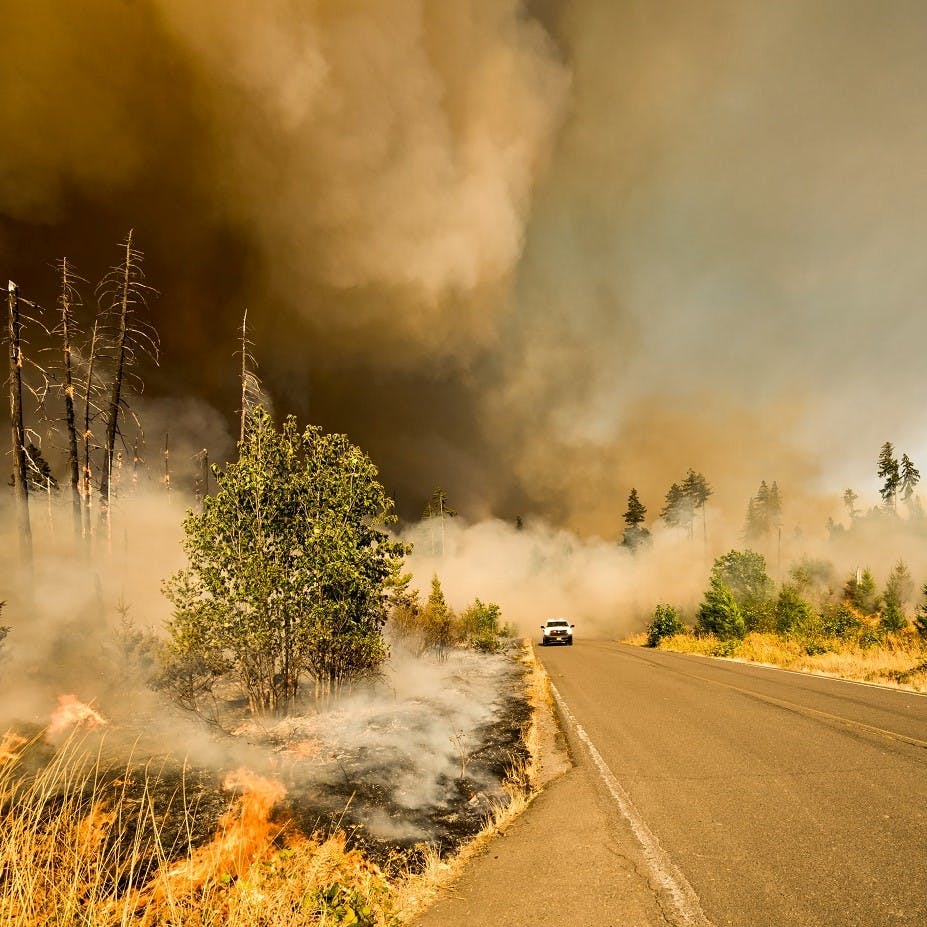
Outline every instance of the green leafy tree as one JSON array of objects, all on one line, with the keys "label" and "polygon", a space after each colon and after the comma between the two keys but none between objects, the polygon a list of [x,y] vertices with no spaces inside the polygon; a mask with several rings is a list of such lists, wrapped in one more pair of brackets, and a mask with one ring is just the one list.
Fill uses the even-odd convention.
[{"label": "green leafy tree", "polygon": [[622,538],[621,545],[633,550],[650,542],[650,531],[643,526],[647,510],[639,498],[636,488],[632,488],[628,498],[627,508],[623,517],[626,527]]},{"label": "green leafy tree", "polygon": [[747,630],[770,630],[773,622],[773,605],[772,601],[773,583],[766,571],[766,559],[760,554],[751,550],[741,551],[733,550],[715,559],[711,574],[720,578],[731,592],[740,610]]},{"label": "green leafy tree", "polygon": [[887,509],[895,511],[897,494],[901,483],[899,464],[894,455],[893,445],[889,442],[885,442],[882,447],[877,461],[878,465],[877,476],[884,482],[879,492]]},{"label": "green leafy tree", "polygon": [[697,626],[700,631],[714,634],[723,640],[744,638],[747,630],[743,614],[732,592],[720,574],[713,572],[710,579],[709,588],[706,592],[697,614]]},{"label": "green leafy tree", "polygon": [[392,519],[391,506],[369,458],[343,435],[327,434],[312,425],[300,433],[292,416],[277,430],[266,410],[254,408],[237,462],[216,473],[216,492],[204,498],[201,512],[188,512],[184,522],[184,546],[190,564],[165,583],[165,593],[174,608],[164,674],[179,674],[191,692],[199,685],[207,692],[213,680],[231,678],[243,689],[253,712],[287,712],[306,677],[314,682],[316,698],[325,697],[380,665],[387,653],[382,634],[391,590],[397,581],[405,547],[389,538],[384,528]]},{"label": "green leafy tree", "polygon": [[501,609],[496,603],[483,603],[478,597],[461,615],[459,620],[460,632],[467,646],[484,653],[498,653],[506,647],[507,629],[501,624]]},{"label": "green leafy tree", "polygon": [[660,604],[655,609],[648,627],[647,647],[657,647],[663,638],[684,633],[685,626],[677,611],[673,606],[666,604]]},{"label": "green leafy tree", "polygon": [[811,592],[819,594],[832,586],[835,577],[834,566],[830,561],[803,556],[789,571],[789,579],[801,596]]}]

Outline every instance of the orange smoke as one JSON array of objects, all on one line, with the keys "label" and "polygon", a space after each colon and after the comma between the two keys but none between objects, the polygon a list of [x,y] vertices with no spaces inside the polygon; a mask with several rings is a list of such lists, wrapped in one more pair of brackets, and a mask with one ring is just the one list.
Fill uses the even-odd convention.
[{"label": "orange smoke", "polygon": [[72,694],[58,696],[58,708],[52,714],[48,730],[50,734],[58,734],[73,726],[84,725],[89,728],[95,728],[109,723],[102,716],[89,705],[81,702]]}]

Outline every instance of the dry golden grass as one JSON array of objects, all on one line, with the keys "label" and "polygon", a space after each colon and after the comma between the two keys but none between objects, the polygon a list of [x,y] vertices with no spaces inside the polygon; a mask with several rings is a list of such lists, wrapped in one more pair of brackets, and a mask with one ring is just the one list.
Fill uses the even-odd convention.
[{"label": "dry golden grass", "polygon": [[[364,924],[379,927],[395,924],[396,887],[386,874],[357,851],[346,849],[344,833],[312,838],[286,833],[270,819],[270,810],[283,793],[278,783],[242,772],[229,784],[241,792],[230,804],[213,839],[203,846],[167,847],[162,841],[165,809],[157,807],[151,778],[143,778],[141,793],[128,794],[123,785],[136,770],[119,780],[105,774],[99,755],[88,753],[79,739],[71,738],[36,775],[22,773],[30,745],[11,734],[4,736],[0,775],[0,923],[4,927],[46,925],[100,927],[161,925],[190,927]],[[191,814],[180,793],[176,812]]]},{"label": "dry golden grass", "polygon": [[[788,669],[927,692],[927,644],[912,632],[900,632],[886,637],[881,643],[866,647],[834,638],[818,642],[823,652],[811,653],[801,640],[769,633],[751,633],[741,641],[720,641],[712,636],[676,635],[662,640],[658,649],[715,656],[776,666]],[[639,636],[627,642],[644,644],[647,638]]]},{"label": "dry golden grass", "polygon": [[[233,796],[212,840],[194,846],[191,808],[182,785],[170,799],[154,786],[157,773],[128,768],[116,776],[78,734],[54,750],[40,737],[31,743],[11,732],[0,737],[0,927],[155,927],[285,927],[352,925],[359,927],[396,927],[420,913],[494,835],[504,830],[532,799],[538,764],[537,717],[527,735],[528,761],[513,761],[506,787],[508,800],[498,802],[482,832],[450,859],[442,859],[434,848],[423,849],[425,867],[413,872],[385,872],[358,851],[346,848],[344,833],[306,837],[275,822],[270,812],[283,795],[282,785],[241,769],[225,782]],[[530,696],[537,707],[549,694],[545,675],[526,646]],[[167,814],[180,815],[181,845],[167,835],[164,824]],[[31,759],[44,750],[48,755],[31,770]]]}]

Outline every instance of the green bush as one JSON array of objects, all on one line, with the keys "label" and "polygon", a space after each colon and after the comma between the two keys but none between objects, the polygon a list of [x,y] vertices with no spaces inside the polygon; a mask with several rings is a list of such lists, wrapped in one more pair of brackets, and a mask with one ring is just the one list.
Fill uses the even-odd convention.
[{"label": "green bush", "polygon": [[798,629],[806,628],[815,623],[815,615],[811,605],[802,598],[796,586],[789,584],[784,584],[781,589],[774,608],[775,624],[776,630],[781,634],[788,634]]},{"label": "green bush", "polygon": [[731,632],[726,635],[742,637],[747,631],[769,631],[775,628],[775,614],[772,598],[773,582],[766,573],[766,561],[762,555],[750,550],[742,551],[732,550],[714,561],[711,577],[721,580],[733,598],[744,626],[743,632]]},{"label": "green bush", "polygon": [[822,609],[819,617],[821,630],[825,635],[845,640],[853,637],[860,633],[865,626],[858,614],[845,602],[826,604]]},{"label": "green bush", "polygon": [[459,634],[467,645],[480,652],[487,653],[497,653],[506,648],[509,630],[501,624],[501,609],[496,603],[483,603],[478,597],[461,615],[459,621]]},{"label": "green bush", "polygon": [[710,650],[710,656],[719,657],[731,657],[735,655],[737,648],[737,640],[733,639],[726,639],[724,640],[719,640],[715,646]]},{"label": "green bush", "polygon": [[657,647],[663,638],[685,632],[685,626],[675,608],[667,604],[659,604],[654,611],[648,629],[647,647]]},{"label": "green bush", "polygon": [[700,631],[713,634],[723,640],[744,637],[747,630],[743,614],[731,590],[720,575],[713,571],[709,586],[698,612],[697,625]]}]

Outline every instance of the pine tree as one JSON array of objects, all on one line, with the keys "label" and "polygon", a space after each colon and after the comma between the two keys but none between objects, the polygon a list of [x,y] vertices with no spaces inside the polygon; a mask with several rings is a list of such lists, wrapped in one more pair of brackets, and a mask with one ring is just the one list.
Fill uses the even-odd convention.
[{"label": "pine tree", "polygon": [[903,454],[900,467],[900,482],[899,487],[901,494],[902,501],[910,508],[912,503],[911,501],[914,494],[914,490],[920,479],[920,473],[914,466],[907,454]]},{"label": "pine tree", "polygon": [[712,494],[712,490],[705,477],[690,468],[682,483],[673,483],[666,494],[664,507],[659,515],[669,526],[686,528],[691,540],[693,533],[693,525],[696,512],[701,509],[703,516],[703,530],[707,533],[705,521],[705,504]]},{"label": "pine tree", "polygon": [[878,467],[877,476],[884,481],[880,493],[886,508],[894,511],[896,506],[896,499],[901,480],[898,461],[894,456],[894,448],[890,442],[885,442],[882,447],[878,459]]},{"label": "pine tree", "polygon": [[914,622],[915,628],[921,638],[927,640],[927,583],[922,587],[922,599],[916,611]]},{"label": "pine tree", "polygon": [[650,541],[650,531],[643,526],[647,510],[639,498],[636,488],[632,488],[628,498],[627,509],[623,517],[627,526],[622,537],[621,545],[633,550]]},{"label": "pine tree", "polygon": [[904,611],[904,606],[909,602],[914,590],[914,584],[909,571],[903,561],[899,560],[889,575],[883,597],[884,605],[880,625],[888,631],[898,631],[907,627],[907,617]]},{"label": "pine tree", "polygon": [[694,511],[702,510],[702,516],[704,538],[707,544],[707,522],[705,508],[707,502],[713,493],[709,483],[703,474],[695,471],[690,468],[683,483],[683,491],[690,500]]},{"label": "pine tree", "polygon": [[852,523],[859,514],[859,510],[854,506],[859,497],[851,488],[847,488],[843,494],[843,501],[848,513],[851,523]]}]

